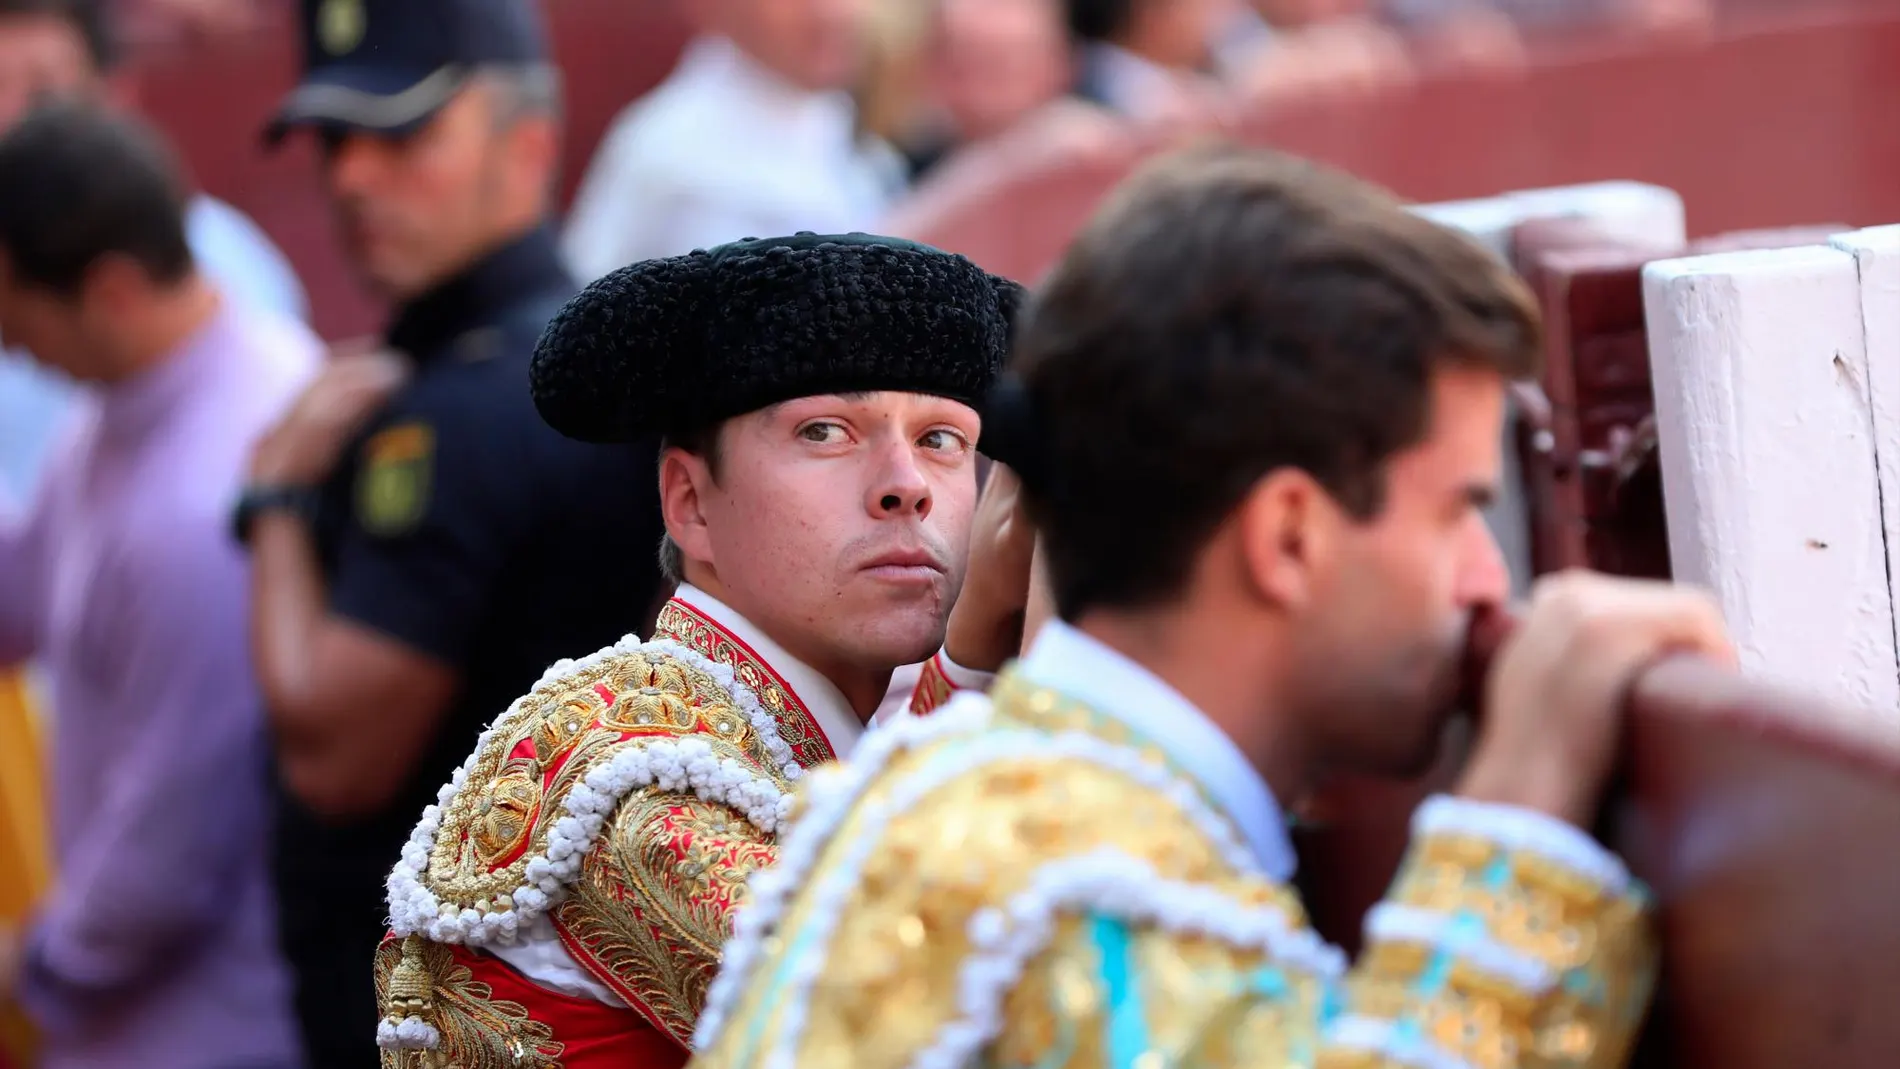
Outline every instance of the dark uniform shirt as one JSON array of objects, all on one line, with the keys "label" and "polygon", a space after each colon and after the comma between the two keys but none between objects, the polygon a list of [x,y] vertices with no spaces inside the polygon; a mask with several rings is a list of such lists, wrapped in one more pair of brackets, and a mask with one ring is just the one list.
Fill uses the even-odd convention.
[{"label": "dark uniform shirt", "polygon": [[644,626],[660,583],[655,553],[661,534],[654,446],[593,446],[567,440],[541,422],[530,395],[527,364],[541,329],[576,287],[558,263],[552,234],[539,229],[399,312],[386,340],[416,361],[416,374],[361,435],[324,489],[315,531],[332,612],[457,668],[462,686],[422,758],[383,813],[341,825],[312,815],[279,786],[276,868],[284,945],[298,976],[298,1009],[316,1069],[368,1069],[377,1063],[371,960],[385,926],[384,881],[416,821],[476,742],[480,732],[556,660],[593,652]]}]

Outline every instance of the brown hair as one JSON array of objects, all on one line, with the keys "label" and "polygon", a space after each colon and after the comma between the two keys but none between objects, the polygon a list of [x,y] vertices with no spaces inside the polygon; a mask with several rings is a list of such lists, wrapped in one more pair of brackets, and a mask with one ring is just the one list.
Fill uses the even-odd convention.
[{"label": "brown hair", "polygon": [[1200,550],[1258,479],[1283,466],[1306,470],[1356,516],[1369,519],[1382,508],[1385,462],[1426,435],[1433,369],[1450,364],[1488,368],[1508,378],[1535,374],[1541,334],[1532,295],[1502,262],[1470,239],[1409,212],[1391,194],[1360,180],[1283,154],[1207,145],[1164,157],[1130,179],[1096,214],[1034,300],[1019,336],[1020,420],[1034,456],[1019,461],[1031,514],[1043,531],[1057,607],[1068,618],[1091,606],[1138,607],[1177,597]]}]

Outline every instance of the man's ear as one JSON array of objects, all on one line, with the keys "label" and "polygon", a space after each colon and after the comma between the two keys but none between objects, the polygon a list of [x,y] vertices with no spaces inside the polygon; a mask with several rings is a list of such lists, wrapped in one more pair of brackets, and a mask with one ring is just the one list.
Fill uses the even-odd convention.
[{"label": "man's ear", "polygon": [[1318,598],[1338,554],[1343,514],[1326,489],[1304,471],[1282,467],[1259,479],[1241,502],[1235,519],[1244,572],[1256,595],[1273,604],[1298,609]]},{"label": "man's ear", "polygon": [[681,448],[668,446],[662,451],[659,469],[659,485],[662,514],[667,534],[679,548],[683,559],[716,566],[704,506],[704,496],[714,486],[706,460]]},{"label": "man's ear", "polygon": [[554,197],[559,174],[561,147],[559,125],[550,118],[532,116],[516,121],[506,135],[510,162],[516,168],[520,181],[534,186],[547,197]]}]

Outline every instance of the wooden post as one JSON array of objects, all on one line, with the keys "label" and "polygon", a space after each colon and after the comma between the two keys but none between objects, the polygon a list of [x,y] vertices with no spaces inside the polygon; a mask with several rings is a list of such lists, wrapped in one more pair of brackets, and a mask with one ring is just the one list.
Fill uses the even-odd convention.
[{"label": "wooden post", "polygon": [[1644,290],[1671,561],[1676,578],[1714,591],[1739,647],[1744,671],[1792,683],[1863,709],[1891,710],[1900,705],[1893,602],[1889,585],[1860,280],[1855,254],[1834,247],[1811,246],[1656,261],[1644,269]]},{"label": "wooden post", "polygon": [[[1675,249],[1684,241],[1684,206],[1681,196],[1663,187],[1631,181],[1610,181],[1580,185],[1510,192],[1493,197],[1418,205],[1413,210],[1437,223],[1468,233],[1504,260],[1511,259],[1512,235],[1522,223],[1541,219],[1575,219],[1602,233]],[[1523,473],[1513,426],[1506,426],[1503,444],[1503,491],[1486,516],[1511,572],[1514,590],[1521,594],[1527,589],[1534,572],[1531,546],[1530,513],[1523,492]]]},{"label": "wooden post", "polygon": [[1518,225],[1531,220],[1564,219],[1581,221],[1606,239],[1675,248],[1686,241],[1685,207],[1681,195],[1661,186],[1632,181],[1607,181],[1577,185],[1509,192],[1493,197],[1420,205],[1415,210],[1432,220],[1470,233],[1502,257],[1509,258],[1512,234]]},{"label": "wooden post", "polygon": [[[1837,235],[1830,244],[1855,257],[1860,295],[1860,319],[1866,355],[1874,450],[1878,476],[1890,605],[1900,607],[1900,226],[1886,226]],[[1895,608],[1896,648],[1900,650],[1900,608]]]}]

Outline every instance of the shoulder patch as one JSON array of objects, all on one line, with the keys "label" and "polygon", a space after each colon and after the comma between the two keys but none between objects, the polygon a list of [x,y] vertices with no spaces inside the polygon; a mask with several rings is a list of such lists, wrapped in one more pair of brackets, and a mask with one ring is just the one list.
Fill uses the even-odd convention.
[{"label": "shoulder patch", "polygon": [[364,444],[355,491],[355,512],[359,525],[370,534],[387,536],[404,534],[413,529],[427,512],[432,479],[435,443],[433,429],[423,422],[402,422],[378,432]]},{"label": "shoulder patch", "polygon": [[326,53],[334,57],[343,56],[353,51],[363,40],[367,27],[367,21],[362,0],[326,0],[318,10],[316,28],[320,43]]}]

